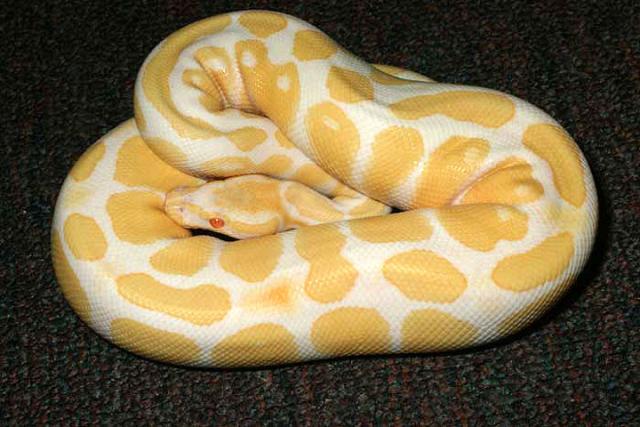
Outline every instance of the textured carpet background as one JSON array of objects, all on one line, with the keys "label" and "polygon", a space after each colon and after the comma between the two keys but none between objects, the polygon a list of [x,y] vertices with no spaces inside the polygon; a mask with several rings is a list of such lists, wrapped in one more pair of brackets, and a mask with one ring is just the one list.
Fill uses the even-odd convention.
[{"label": "textured carpet background", "polygon": [[[216,421],[220,424],[387,424],[502,425],[635,424],[640,417],[638,398],[640,375],[640,297],[640,181],[640,3],[635,1],[449,2],[326,0],[305,2],[233,1],[86,2],[61,0],[46,2],[2,2],[0,9],[2,86],[2,169],[0,215],[3,230],[0,234],[0,424],[140,423],[198,425]],[[245,8],[268,8],[294,14],[319,26],[347,48],[370,61],[397,65],[416,70],[441,81],[480,85],[513,93],[547,110],[568,129],[585,151],[599,187],[601,218],[597,246],[585,272],[563,302],[534,327],[500,344],[456,354],[365,358],[313,363],[274,369],[223,371],[185,369],[142,360],[105,342],[78,320],[59,292],[49,258],[49,227],[57,192],[74,161],[101,135],[132,115],[132,87],[139,66],[156,43],[181,26],[211,15]]]}]

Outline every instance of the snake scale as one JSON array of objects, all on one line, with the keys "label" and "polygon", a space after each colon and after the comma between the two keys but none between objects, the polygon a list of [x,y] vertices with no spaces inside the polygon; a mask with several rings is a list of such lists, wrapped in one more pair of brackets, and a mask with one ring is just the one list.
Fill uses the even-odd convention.
[{"label": "snake scale", "polygon": [[141,356],[177,364],[220,367],[271,365],[352,355],[448,351],[487,343],[516,332],[536,319],[565,292],[583,267],[593,244],[597,217],[597,201],[593,180],[584,156],[568,133],[544,111],[514,96],[483,88],[435,82],[416,73],[391,66],[371,65],[345,50],[320,30],[299,19],[274,11],[242,11],[215,16],[189,25],[169,36],[149,54],[137,76],[134,98],[135,118],[124,122],[91,146],[73,166],[59,194],[52,227],[52,259],[62,292],[78,316],[104,338]]}]

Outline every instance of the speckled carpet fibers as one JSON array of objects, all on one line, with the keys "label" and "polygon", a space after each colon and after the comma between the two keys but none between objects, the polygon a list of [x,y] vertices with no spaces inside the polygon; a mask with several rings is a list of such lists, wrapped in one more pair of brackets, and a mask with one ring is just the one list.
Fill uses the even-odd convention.
[{"label": "speckled carpet fibers", "polygon": [[[428,425],[630,425],[639,422],[640,348],[640,177],[640,5],[637,1],[451,2],[325,0],[305,2],[225,1],[92,2],[63,0],[46,2],[2,2],[0,8],[2,88],[1,201],[0,274],[0,425],[46,424],[263,425],[423,424]],[[596,250],[575,287],[550,314],[520,335],[498,344],[456,354],[362,358],[304,364],[273,369],[223,371],[185,369],[144,360],[110,345],[78,320],[59,292],[50,263],[49,230],[56,195],[71,165],[91,143],[132,114],[132,89],[138,68],[151,49],[167,35],[193,21],[223,12],[249,8],[265,8],[290,13],[317,25],[349,49],[371,62],[392,64],[416,70],[440,81],[479,85],[510,92],[547,110],[567,128],[584,150],[595,175],[601,203],[601,218]]]}]

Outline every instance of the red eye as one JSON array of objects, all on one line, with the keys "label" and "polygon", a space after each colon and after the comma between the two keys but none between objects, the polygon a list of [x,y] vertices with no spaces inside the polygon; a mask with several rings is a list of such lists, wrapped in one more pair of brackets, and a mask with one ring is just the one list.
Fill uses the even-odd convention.
[{"label": "red eye", "polygon": [[209,223],[213,228],[218,229],[224,227],[225,223],[223,219],[218,217],[214,217],[209,220]]}]

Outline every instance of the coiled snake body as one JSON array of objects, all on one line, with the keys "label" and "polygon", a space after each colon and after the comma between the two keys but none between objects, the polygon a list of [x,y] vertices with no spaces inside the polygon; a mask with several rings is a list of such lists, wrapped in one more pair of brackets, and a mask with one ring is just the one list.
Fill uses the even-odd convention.
[{"label": "coiled snake body", "polygon": [[[597,205],[593,182],[587,163],[571,137],[548,115],[521,99],[488,89],[435,82],[411,72],[392,67],[370,65],[344,50],[317,28],[290,16],[273,12],[247,11],[216,16],[193,24],[171,35],[153,50],[140,70],[135,89],[135,120],[126,121],[89,148],[72,169],[59,195],[52,230],[52,252],[56,274],[64,295],[80,317],[102,336],[140,355],[174,363],[201,366],[253,366],[359,354],[442,351],[481,344],[508,335],[532,322],[567,289],[585,263],[594,239]],[[241,239],[230,242],[205,233],[192,233],[191,228],[206,228]],[[390,213],[391,205],[402,212]]]}]

